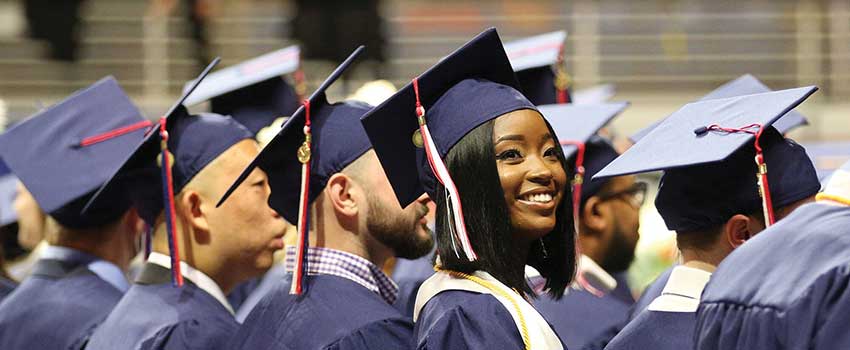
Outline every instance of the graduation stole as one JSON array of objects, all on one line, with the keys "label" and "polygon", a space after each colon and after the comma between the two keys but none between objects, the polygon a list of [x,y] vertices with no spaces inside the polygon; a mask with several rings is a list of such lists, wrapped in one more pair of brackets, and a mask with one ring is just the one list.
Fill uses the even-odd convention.
[{"label": "graduation stole", "polygon": [[[455,240],[459,241],[462,250],[465,256],[469,261],[473,261],[477,260],[477,255],[473,249],[466,229],[459,192],[456,187],[445,164],[441,158],[438,150],[432,136],[429,131],[425,117],[425,109],[422,105],[420,100],[418,84],[418,77],[412,80],[416,101],[416,107],[415,111],[419,125],[419,136],[421,138],[430,167],[437,180],[444,186],[448,212],[450,219],[452,232],[450,234],[451,240],[455,254],[459,257],[457,246],[455,244]],[[414,133],[414,142],[417,137]]]},{"label": "graduation stole", "polygon": [[764,219],[767,227],[772,226],[775,222],[775,218],[771,195],[768,182],[766,161],[759,140],[765,128],[762,124],[756,123],[738,128],[732,128],[722,127],[716,124],[701,127],[694,130],[695,134],[702,135],[710,131],[715,131],[727,133],[747,133],[755,136],[754,146],[756,151],[755,162],[757,166],[757,175],[759,193],[762,200],[762,204]]},{"label": "graduation stole", "polygon": [[168,143],[169,135],[166,129],[166,116],[160,119],[160,131],[161,166],[160,164],[163,189],[164,208],[166,223],[166,228],[171,261],[172,284],[177,287],[182,287],[184,282],[181,271],[180,260],[179,245],[176,235],[176,222],[172,167],[173,163],[171,159],[171,154],[168,149]]},{"label": "graduation stole", "polygon": [[297,225],[298,230],[295,263],[296,263],[290,290],[290,294],[298,295],[302,294],[304,287],[303,283],[306,273],[306,256],[309,243],[309,201],[311,162],[311,132],[310,101],[305,99],[302,103],[304,108],[305,116],[305,125],[303,130],[305,138],[303,143],[297,152],[298,159],[302,164],[301,184],[299,202],[299,213]]}]

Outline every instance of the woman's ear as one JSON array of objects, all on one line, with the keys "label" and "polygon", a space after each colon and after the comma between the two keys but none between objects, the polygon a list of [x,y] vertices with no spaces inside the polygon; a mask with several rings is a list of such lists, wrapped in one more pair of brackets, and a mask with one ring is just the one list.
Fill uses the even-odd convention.
[{"label": "woman's ear", "polygon": [[727,241],[732,248],[737,248],[755,235],[752,229],[752,221],[754,219],[742,214],[737,214],[730,218],[724,226],[724,236],[726,237]]}]

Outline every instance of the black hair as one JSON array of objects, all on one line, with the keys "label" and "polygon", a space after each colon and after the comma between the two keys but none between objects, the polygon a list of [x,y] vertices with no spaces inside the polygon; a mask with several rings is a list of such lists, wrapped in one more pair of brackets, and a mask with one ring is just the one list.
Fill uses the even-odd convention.
[{"label": "black hair", "polygon": [[[512,248],[514,242],[509,214],[497,169],[493,137],[494,120],[490,120],[475,128],[454,145],[445,158],[447,167],[460,193],[466,227],[473,248],[478,256],[476,261],[470,262],[464,256],[458,257],[453,249],[451,224],[447,212],[446,197],[437,195],[434,199],[437,207],[436,220],[437,248],[443,268],[465,273],[472,273],[477,270],[486,271],[512,289],[524,291],[526,295],[534,296],[525,278],[524,266],[529,265],[537,269],[547,281],[545,287],[553,298],[560,298],[574,277],[576,270],[576,250],[575,235],[571,213],[571,198],[567,184],[562,188],[565,192],[556,211],[556,225],[552,232],[542,238],[542,243],[534,241],[529,249],[527,261],[519,261]],[[567,173],[568,166],[560,147],[555,147],[562,166]],[[436,187],[436,193],[444,193],[444,187],[438,183]],[[547,123],[555,144],[559,144],[555,134]]]}]

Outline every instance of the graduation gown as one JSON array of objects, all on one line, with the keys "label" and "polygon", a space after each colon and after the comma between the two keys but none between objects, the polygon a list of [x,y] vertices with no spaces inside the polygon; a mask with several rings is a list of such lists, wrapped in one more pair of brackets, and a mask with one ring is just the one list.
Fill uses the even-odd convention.
[{"label": "graduation gown", "polygon": [[410,319],[402,315],[375,293],[351,280],[333,275],[310,275],[305,280],[305,292],[300,295],[290,295],[288,282],[279,284],[255,306],[227,348],[234,349],[405,349],[411,348],[413,325]]},{"label": "graduation gown", "polygon": [[26,280],[0,304],[0,349],[81,349],[98,324],[103,321],[122,296],[122,292],[89,270],[87,263],[47,259],[40,259],[36,265],[32,275]]},{"label": "graduation gown", "polygon": [[12,293],[13,290],[17,287],[17,283],[11,280],[1,277],[0,278],[0,303],[7,296]]},{"label": "graduation gown", "polygon": [[134,284],[91,338],[87,350],[137,349],[227,349],[225,345],[237,328],[238,324],[231,313],[214,297],[186,278],[183,287],[179,288],[172,286],[170,269],[148,262],[144,266]]},{"label": "graduation gown", "polygon": [[631,306],[621,289],[615,294],[616,288],[628,288],[621,285],[614,277],[609,275],[594,263],[592,269],[585,269],[586,262],[590,258],[583,258],[581,264],[586,280],[595,288],[605,294],[598,296],[577,285],[571,286],[560,300],[555,300],[547,295],[542,295],[535,301],[535,305],[539,311],[552,325],[567,347],[573,349],[581,349],[591,342],[599,342],[606,339],[600,339],[604,333],[608,340],[615,335],[605,332],[610,329],[626,322]]},{"label": "graduation gown", "polygon": [[247,317],[254,308],[262,299],[279,285],[284,284],[288,286],[291,281],[291,274],[287,274],[284,263],[278,263],[271,267],[260,280],[258,284],[238,307],[236,313],[236,320],[241,323],[244,322]]},{"label": "graduation gown", "polygon": [[399,288],[398,297],[393,305],[397,309],[403,314],[408,317],[412,317],[416,299],[417,292],[424,281],[434,274],[434,252],[421,258],[413,260],[398,258],[392,275]]},{"label": "graduation gown", "polygon": [[761,233],[737,249],[720,264],[705,292],[697,314],[696,336],[699,349],[850,349],[850,253],[850,208],[824,203],[802,205],[786,218]]},{"label": "graduation gown", "polygon": [[[453,277],[444,272],[437,272],[423,284],[417,297],[414,315],[416,322],[415,332],[417,349],[523,349],[525,346],[518,322],[517,311],[510,302],[473,282]],[[513,293],[529,334],[532,349],[565,349],[561,341],[551,327],[529,303],[487,273],[479,271],[474,275],[491,283],[498,283],[498,288],[503,288]]]}]

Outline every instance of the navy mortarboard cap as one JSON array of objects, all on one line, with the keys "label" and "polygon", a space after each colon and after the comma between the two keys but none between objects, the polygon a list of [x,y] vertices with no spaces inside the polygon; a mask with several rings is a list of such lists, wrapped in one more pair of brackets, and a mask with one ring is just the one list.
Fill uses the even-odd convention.
[{"label": "navy mortarboard cap", "polygon": [[[159,213],[164,211],[172,263],[173,281],[175,285],[183,285],[179,267],[179,249],[176,239],[176,229],[174,209],[174,196],[213,160],[237,143],[254,137],[245,127],[229,117],[208,113],[190,115],[182,103],[193,91],[189,88],[161,118],[155,129],[142,142],[136,143],[134,148],[123,153],[121,167],[103,187],[104,191],[109,189],[114,183],[129,183],[131,188],[130,196],[140,215],[150,227],[154,226]],[[218,61],[216,58],[194,82],[199,83]],[[90,203],[95,204],[103,200],[98,193]]]},{"label": "navy mortarboard cap", "polygon": [[573,181],[573,209],[574,221],[577,225],[579,221],[579,210],[583,200],[598,192],[605,182],[604,180],[593,180],[589,178],[585,181],[585,177],[591,177],[619,155],[609,142],[596,135],[598,131],[624,110],[630,103],[624,102],[580,105],[570,104],[545,105],[538,107],[540,112],[547,118],[564,149],[564,155],[569,158],[575,155],[574,162],[576,168]]},{"label": "navy mortarboard cap", "polygon": [[804,144],[807,153],[810,157],[817,171],[819,177],[823,183],[834,171],[838,169],[850,160],[850,141],[844,141],[842,142],[828,142],[808,143]]},{"label": "navy mortarboard cap", "polygon": [[[600,178],[660,170],[665,170],[656,206],[670,229],[686,231],[709,227],[727,220],[726,214],[749,208],[743,204],[750,198],[758,199],[761,192],[766,225],[774,223],[773,210],[816,192],[819,186],[814,170],[803,148],[792,141],[783,137],[770,125],[801,103],[818,89],[813,86],[773,92],[694,102],[686,105],[662,122],[645,137],[599,172],[594,178]],[[771,165],[770,176],[767,171],[769,159]],[[758,184],[751,173],[757,173]]]},{"label": "navy mortarboard cap", "polygon": [[452,207],[451,220],[459,239],[466,257],[471,260],[477,259],[468,240],[461,210],[459,194],[442,159],[457,142],[469,132],[486,122],[510,112],[522,109],[537,109],[517,89],[517,83],[497,32],[491,27],[442,60],[362,118],[363,125],[402,207],[407,206],[425,192],[435,199],[438,182],[442,183],[447,192]]},{"label": "navy mortarboard cap", "polygon": [[298,227],[298,247],[296,257],[296,269],[291,286],[291,292],[298,295],[302,292],[305,267],[305,253],[308,246],[309,218],[308,212],[309,206],[325,187],[328,179],[359,158],[372,147],[359,122],[361,116],[371,109],[371,105],[354,101],[331,103],[327,101],[326,91],[351,65],[366,48],[360,46],[339,66],[287,121],[278,133],[243,172],[225,193],[219,203],[223,203],[229,196],[247,177],[255,167],[259,167],[267,173],[271,190],[269,205],[290,222],[296,222]]},{"label": "navy mortarboard cap", "polygon": [[14,208],[13,204],[17,194],[18,179],[10,170],[2,159],[0,159],[0,227],[10,224],[17,221],[17,213]]},{"label": "navy mortarboard cap", "polygon": [[[294,72],[297,87],[303,88],[303,75],[300,69],[300,51],[298,46],[291,46],[251,59],[230,67],[222,69],[210,74],[204,80],[188,98],[184,104],[188,107],[211,99],[211,111],[217,114],[228,115],[237,120],[255,135],[262,129],[268,126],[278,118],[290,116],[299,106],[300,96],[284,79],[282,75]],[[184,90],[188,89],[193,82],[188,82]]]},{"label": "navy mortarboard cap", "polygon": [[[751,74],[746,74],[722,85],[701,98],[699,101],[718,99],[769,92],[773,91]],[[792,110],[773,123],[773,127],[783,134],[785,134],[791,130],[800,126],[808,125],[808,120],[798,112]],[[630,140],[635,143],[644,137],[662,121],[657,121],[642,129],[630,137]]]},{"label": "navy mortarboard cap", "polygon": [[18,124],[0,136],[0,155],[12,171],[28,189],[43,210],[64,226],[77,229],[96,227],[117,220],[129,207],[131,202],[125,197],[126,190],[118,187],[103,194],[108,202],[92,208],[86,214],[81,214],[81,209],[93,193],[118,169],[125,154],[129,152],[140,142],[151,125],[143,116],[112,77],[107,77]]},{"label": "navy mortarboard cap", "polygon": [[505,51],[515,72],[520,85],[520,91],[531,101],[536,105],[560,103],[568,103],[572,102],[569,90],[569,77],[565,70],[563,56],[563,48],[567,33],[563,31],[557,31],[514,41],[504,44]]}]

